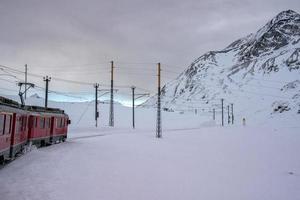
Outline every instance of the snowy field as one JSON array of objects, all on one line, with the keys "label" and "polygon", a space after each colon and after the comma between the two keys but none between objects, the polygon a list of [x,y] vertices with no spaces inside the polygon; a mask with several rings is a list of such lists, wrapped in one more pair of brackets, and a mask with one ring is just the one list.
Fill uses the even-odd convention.
[{"label": "snowy field", "polygon": [[[155,109],[136,108],[136,130],[132,129],[131,108],[119,105],[115,105],[115,128],[108,128],[108,105],[100,105],[99,127],[94,129],[94,102],[70,103],[49,102],[50,106],[62,108],[68,113],[72,121],[68,135],[68,142],[38,149],[34,149],[0,169],[0,200],[149,200],[196,200],[200,199],[211,200],[300,200],[300,127],[297,123],[298,118],[286,118],[284,114],[261,125],[257,116],[247,117],[247,123],[245,127],[241,126],[241,116],[236,115],[235,125],[227,125],[225,117],[225,127],[220,127],[220,115],[216,115],[216,121],[211,120],[212,116],[201,113],[162,113],[163,125],[163,139],[155,139],[155,121],[156,113]],[[31,104],[42,105],[44,100],[31,98]],[[285,122],[289,119],[290,124]]]},{"label": "snowy field", "polygon": [[65,143],[34,150],[19,158],[0,170],[1,187],[0,188],[1,200],[83,200],[98,200],[103,199],[108,200],[152,200],[157,199],[172,200],[193,199],[264,200],[300,199],[300,135],[298,129],[258,129],[245,127],[235,128],[227,128],[216,127],[185,130],[165,131],[162,139],[156,139],[153,131],[132,130],[123,128],[115,129],[103,128],[96,130],[90,130],[84,134],[82,132],[78,133],[74,130],[70,133],[72,137]]}]

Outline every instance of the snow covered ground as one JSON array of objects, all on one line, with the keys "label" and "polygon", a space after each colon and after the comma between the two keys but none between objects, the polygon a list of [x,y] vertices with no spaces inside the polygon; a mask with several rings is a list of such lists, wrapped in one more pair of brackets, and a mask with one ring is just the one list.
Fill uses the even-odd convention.
[{"label": "snow covered ground", "polygon": [[[100,116],[98,129],[94,127],[94,104],[87,102],[79,103],[49,102],[49,106],[63,108],[70,116],[72,121],[67,142],[31,151],[0,169],[0,200],[102,200],[163,200],[202,199],[209,200],[213,199],[232,200],[300,199],[300,128],[296,126],[289,126],[283,120],[272,124],[254,125],[247,121],[246,127],[241,127],[241,120],[237,116],[235,125],[228,125],[220,127],[220,114],[215,122],[211,120],[212,116],[207,116],[200,113],[177,113],[163,112],[163,139],[155,139],[155,109],[136,108],[136,130],[131,129],[131,108],[115,105],[115,128],[107,127],[108,121],[108,105],[100,104]],[[42,105],[43,99],[33,99],[28,100],[33,104]]]},{"label": "snow covered ground", "polygon": [[211,127],[198,129],[165,131],[162,139],[155,139],[153,131],[132,130],[123,128],[115,129],[102,128],[97,131],[90,130],[87,134],[71,132],[72,137],[65,143],[34,150],[19,158],[0,170],[1,187],[0,188],[1,200],[66,200],[70,199],[75,200],[97,200],[101,199],[120,200],[162,199],[166,200],[199,199],[257,200],[262,199],[280,200],[285,199],[300,199],[300,135],[298,129],[258,129],[246,127],[232,128]]}]

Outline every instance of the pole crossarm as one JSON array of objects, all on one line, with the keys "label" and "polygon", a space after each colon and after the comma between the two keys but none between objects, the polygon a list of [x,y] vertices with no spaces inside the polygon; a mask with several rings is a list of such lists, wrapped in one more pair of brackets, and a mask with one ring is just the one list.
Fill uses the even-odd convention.
[{"label": "pole crossarm", "polygon": [[149,93],[146,93],[142,94],[136,94],[134,95],[138,97],[135,97],[135,100],[139,99],[143,97],[148,97],[151,95]]},{"label": "pole crossarm", "polygon": [[[110,91],[108,91],[104,93],[97,97],[99,97],[99,98],[110,93]],[[98,89],[98,91],[99,91],[99,90]]]},{"label": "pole crossarm", "polygon": [[[111,91],[111,89],[100,89],[98,90],[99,92],[104,91]],[[118,92],[118,89],[113,89],[114,92]]]},{"label": "pole crossarm", "polygon": [[[33,88],[36,86],[32,83],[26,83],[28,82],[24,83],[26,82],[20,82],[18,83],[19,89],[19,95],[21,102],[21,103],[24,107],[25,103],[23,96],[27,91],[28,90],[31,88]],[[25,87],[25,89],[22,93],[22,88],[23,84]]]},{"label": "pole crossarm", "polygon": [[21,93],[21,88],[23,85],[28,86],[30,87],[24,87],[27,89],[25,89],[23,93],[22,91],[22,95],[31,88],[34,88],[35,86],[35,84],[31,83],[19,82],[18,85],[20,88],[19,92],[20,91]]}]

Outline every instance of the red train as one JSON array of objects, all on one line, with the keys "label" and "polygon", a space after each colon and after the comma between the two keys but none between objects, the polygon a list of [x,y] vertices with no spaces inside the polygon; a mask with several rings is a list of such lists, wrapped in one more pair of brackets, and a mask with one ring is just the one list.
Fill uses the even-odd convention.
[{"label": "red train", "polygon": [[64,111],[59,109],[38,107],[36,106],[22,106],[18,103],[14,101],[0,96],[0,163],[2,163],[6,160],[10,160],[20,153],[24,150],[26,146],[35,145],[38,147],[49,145],[58,142],[64,142],[67,137],[68,126],[70,122],[68,115],[64,113]]}]

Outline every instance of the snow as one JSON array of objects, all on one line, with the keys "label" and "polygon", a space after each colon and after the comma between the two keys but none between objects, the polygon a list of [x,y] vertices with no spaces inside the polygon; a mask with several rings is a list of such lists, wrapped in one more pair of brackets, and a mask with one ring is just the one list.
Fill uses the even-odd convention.
[{"label": "snow", "polygon": [[[126,199],[135,200],[150,200],[161,199],[165,200],[200,199],[248,200],[257,199],[300,199],[300,159],[298,153],[300,149],[300,140],[299,127],[294,127],[250,126],[242,127],[237,119],[236,125],[220,127],[218,122],[212,121],[210,116],[203,116],[199,114],[163,112],[163,139],[155,139],[155,109],[136,108],[136,130],[131,129],[131,108],[115,105],[116,128],[107,127],[108,121],[108,105],[100,105],[100,127],[95,128],[93,118],[94,104],[89,102],[75,103],[49,102],[51,106],[65,107],[73,122],[77,122],[81,116],[80,122],[72,124],[67,142],[33,150],[4,166],[0,171],[0,178],[1,182],[0,193],[1,200],[72,200],[80,200],[84,199],[93,200],[105,199],[116,200]],[[41,104],[44,99],[29,99],[29,101]]]},{"label": "snow", "polygon": [[230,200],[239,199],[247,200],[258,199],[300,199],[300,168],[299,149],[300,135],[293,129],[280,130],[270,129],[258,129],[245,127],[233,128],[225,128],[215,127],[189,130],[181,130],[165,131],[162,139],[155,139],[153,131],[145,131],[125,129],[99,129],[94,137],[74,137],[64,143],[34,150],[4,167],[0,172],[1,187],[0,188],[1,200],[27,199],[34,200],[54,200],[109,199],[113,200],[122,199],[129,199],[134,200],[147,199],[151,200],[158,199],[226,199]]},{"label": "snow", "polygon": [[[213,109],[220,113],[221,99],[225,99],[225,107],[233,102],[236,119],[246,118],[251,125],[260,126],[265,124],[268,126],[272,125],[279,126],[298,126],[300,118],[300,104],[299,100],[300,92],[299,88],[291,88],[288,90],[282,90],[286,85],[299,80],[300,74],[298,58],[300,45],[299,31],[300,25],[299,23],[300,15],[294,11],[288,10],[279,14],[256,33],[237,40],[226,48],[220,51],[211,51],[201,56],[191,63],[184,72],[164,86],[162,94],[162,106],[171,110],[176,111],[194,112],[195,109],[201,110],[201,114],[211,115]],[[156,106],[157,97],[153,96],[144,105],[149,107]],[[276,112],[274,105],[281,105],[289,107],[284,113]],[[275,40],[279,35],[282,40]]]}]

